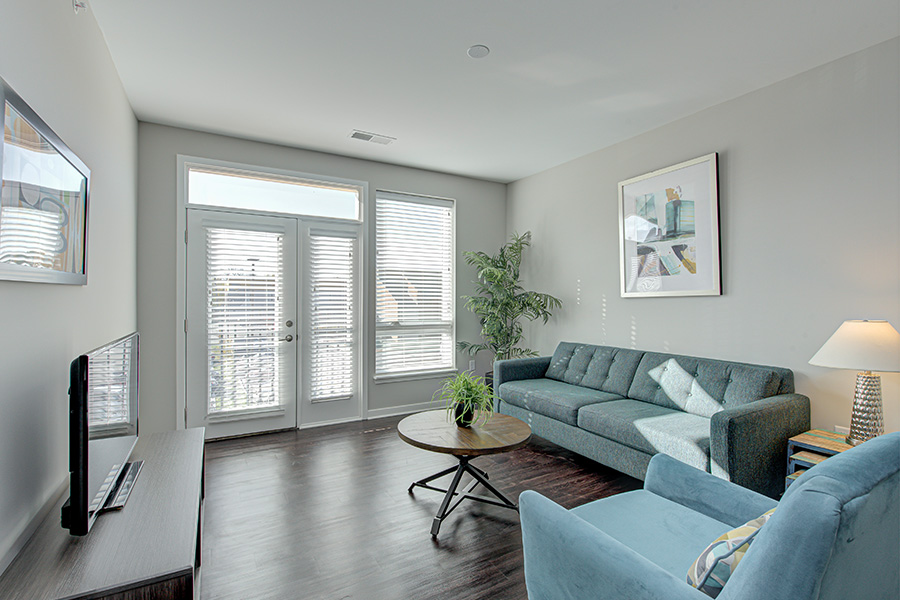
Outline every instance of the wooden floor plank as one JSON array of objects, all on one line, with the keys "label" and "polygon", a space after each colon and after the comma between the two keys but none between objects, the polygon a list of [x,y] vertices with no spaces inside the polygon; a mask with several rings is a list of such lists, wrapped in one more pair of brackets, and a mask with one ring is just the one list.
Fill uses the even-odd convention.
[{"label": "wooden floor plank", "polygon": [[[428,532],[441,500],[440,493],[419,489],[407,494],[409,483],[457,463],[454,457],[414,448],[400,440],[395,429],[401,416],[376,420],[207,443],[206,495],[201,594],[203,599],[418,600],[526,599],[518,515],[512,510],[465,501],[444,521],[437,541]],[[642,483],[534,436],[528,445],[513,452],[476,458],[472,463],[489,473],[492,483],[513,500],[525,489],[535,489],[568,508],[605,496],[640,488]]]}]

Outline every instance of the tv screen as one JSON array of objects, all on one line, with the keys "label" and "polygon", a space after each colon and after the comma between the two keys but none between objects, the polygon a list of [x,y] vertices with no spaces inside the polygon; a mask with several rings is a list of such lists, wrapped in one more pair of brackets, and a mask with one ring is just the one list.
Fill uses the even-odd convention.
[{"label": "tv screen", "polygon": [[[100,513],[114,504],[129,466],[128,460],[138,437],[139,353],[139,335],[133,333],[82,355],[73,360],[70,366],[69,410],[70,414],[70,498],[62,508],[62,525],[74,535],[86,535]],[[134,472],[128,484],[129,490],[138,472]]]}]

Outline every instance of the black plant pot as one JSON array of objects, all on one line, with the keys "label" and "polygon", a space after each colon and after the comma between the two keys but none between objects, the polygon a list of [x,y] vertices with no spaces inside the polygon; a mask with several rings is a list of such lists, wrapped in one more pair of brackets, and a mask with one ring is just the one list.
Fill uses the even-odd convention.
[{"label": "black plant pot", "polygon": [[466,408],[461,404],[456,404],[454,411],[454,422],[460,427],[470,427],[475,418],[475,410],[471,407]]}]

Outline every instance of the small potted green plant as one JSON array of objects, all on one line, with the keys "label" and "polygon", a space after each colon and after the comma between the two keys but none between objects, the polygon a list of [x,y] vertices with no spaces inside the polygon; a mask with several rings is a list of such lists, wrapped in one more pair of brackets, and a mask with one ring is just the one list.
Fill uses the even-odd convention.
[{"label": "small potted green plant", "polygon": [[455,376],[444,380],[441,386],[433,395],[433,400],[440,400],[446,403],[448,413],[452,416],[457,425],[461,427],[469,427],[479,418],[485,423],[493,413],[495,397],[491,388],[483,379],[467,371],[462,371]]}]

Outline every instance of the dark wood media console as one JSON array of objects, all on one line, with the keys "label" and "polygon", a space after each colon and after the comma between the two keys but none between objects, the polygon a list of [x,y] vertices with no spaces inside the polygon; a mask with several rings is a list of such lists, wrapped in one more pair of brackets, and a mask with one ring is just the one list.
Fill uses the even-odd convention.
[{"label": "dark wood media console", "polygon": [[199,428],[140,437],[131,460],[144,460],[144,466],[124,509],[102,514],[86,537],[74,537],[61,527],[59,506],[55,507],[0,578],[0,598],[7,600],[107,599],[124,600],[188,599],[199,598],[199,576],[204,488],[204,430]]}]

